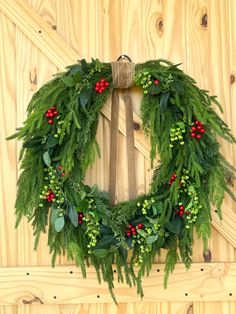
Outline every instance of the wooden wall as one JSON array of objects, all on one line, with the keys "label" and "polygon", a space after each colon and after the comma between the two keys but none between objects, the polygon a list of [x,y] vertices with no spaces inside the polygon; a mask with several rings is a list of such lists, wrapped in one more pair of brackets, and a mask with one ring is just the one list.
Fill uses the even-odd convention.
[{"label": "wooden wall", "polygon": [[[236,20],[236,0],[0,0],[0,200],[0,314],[30,313],[118,313],[207,314],[212,313],[219,314],[236,313],[236,205],[227,197],[223,209],[224,219],[220,223],[213,209],[212,237],[209,243],[209,253],[203,256],[201,241],[196,239],[193,258],[194,264],[188,275],[184,271],[181,263],[171,280],[169,288],[165,290],[161,287],[163,265],[156,264],[150,278],[145,281],[147,297],[142,302],[135,297],[135,290],[119,286],[118,291],[119,308],[112,303],[104,285],[99,287],[92,273],[85,282],[80,277],[78,270],[70,266],[62,256],[55,271],[51,271],[46,236],[42,237],[38,252],[33,252],[32,230],[24,221],[16,231],[14,227],[14,205],[18,169],[17,158],[20,145],[13,142],[5,143],[5,137],[13,133],[16,127],[22,125],[27,105],[34,92],[56,72],[62,70],[67,65],[81,58],[97,57],[104,61],[114,61],[122,53],[128,54],[136,64],[150,59],[165,58],[175,63],[182,63],[181,68],[196,79],[200,87],[207,89],[213,94],[217,94],[224,108],[223,116],[236,136],[236,108],[234,103],[236,99]],[[108,103],[100,119],[98,137],[102,152],[102,157],[87,175],[87,182],[92,183],[97,182],[101,188],[108,188],[109,142],[109,119],[110,109]],[[148,155],[149,146],[141,131],[135,131],[136,165],[138,176],[138,192],[148,191],[151,173]],[[118,173],[123,173],[117,179],[118,184],[117,195],[118,200],[126,199],[128,192],[127,178],[126,145],[124,131],[124,117],[121,110],[119,141]],[[236,148],[222,142],[222,150],[228,161],[236,165]],[[135,90],[133,95],[135,106],[135,118],[138,122],[138,110],[141,94]],[[163,262],[165,252],[156,262]],[[74,270],[72,281],[70,271]],[[24,304],[31,300],[33,304]]]}]

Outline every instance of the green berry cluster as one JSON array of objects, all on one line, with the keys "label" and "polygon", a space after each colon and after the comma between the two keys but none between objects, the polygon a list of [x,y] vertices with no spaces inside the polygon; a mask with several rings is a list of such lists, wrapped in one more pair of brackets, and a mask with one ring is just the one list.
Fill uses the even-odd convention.
[{"label": "green berry cluster", "polygon": [[185,132],[186,132],[184,123],[182,122],[178,122],[174,124],[173,124],[170,130],[170,140],[171,142],[169,146],[170,147],[172,148],[173,146],[173,142],[177,141],[181,144],[179,145],[184,145],[184,136],[183,136]]},{"label": "green berry cluster", "polygon": [[64,122],[63,120],[59,120],[60,117],[56,118],[58,119],[57,124],[56,133],[54,135],[55,138],[59,138],[60,134],[61,136],[62,128],[61,127]]},{"label": "green berry cluster", "polygon": [[151,78],[151,74],[150,73],[146,71],[146,72],[141,73],[140,72],[136,78],[136,82],[143,88],[143,92],[145,95],[148,94],[148,89],[153,83]]},{"label": "green berry cluster", "polygon": [[179,191],[182,192],[180,193],[187,192],[187,186],[190,182],[189,181],[189,170],[185,169],[184,168],[183,173],[180,179],[180,186],[183,188]]},{"label": "green berry cluster", "polygon": [[155,200],[153,198],[149,199],[143,200],[145,201],[141,204],[139,201],[137,204],[138,207],[141,207],[141,211],[143,215],[146,215],[148,210],[150,209],[153,203],[155,203]]},{"label": "green berry cluster", "polygon": [[89,214],[88,214],[83,217],[83,220],[86,224],[86,232],[85,232],[88,237],[88,241],[89,241],[87,245],[89,255],[90,254],[92,254],[92,250],[94,246],[95,247],[97,243],[97,238],[99,237],[100,233],[100,231],[99,222],[95,220],[93,215]]},{"label": "green berry cluster", "polygon": [[191,201],[190,201],[188,210],[190,211],[190,216],[189,214],[186,218],[187,221],[185,226],[188,230],[189,229],[191,224],[196,222],[197,218],[197,215],[199,211],[202,207],[199,203],[199,199],[197,193],[195,189],[191,184],[188,188],[187,192],[190,197],[191,197]]},{"label": "green berry cluster", "polygon": [[[57,203],[57,207],[59,210],[65,201],[64,194],[62,188],[63,180],[60,176],[60,173],[52,166],[49,167],[44,169],[46,175],[43,179],[47,182],[46,183],[43,187],[42,191],[39,197],[40,197],[41,200],[47,200],[51,202]],[[41,202],[38,207],[42,207],[45,205]],[[53,197],[49,198],[51,194],[55,197]]]},{"label": "green berry cluster", "polygon": [[144,231],[147,235],[147,236],[140,235],[139,233],[133,237],[131,245],[133,247],[135,247],[137,243],[138,245],[139,251],[137,256],[137,260],[135,264],[135,266],[141,266],[144,260],[146,254],[151,251],[152,247],[152,245],[151,244],[147,244],[146,237],[150,235],[152,233],[151,228],[148,228],[149,232],[148,233],[147,228],[145,228]]}]

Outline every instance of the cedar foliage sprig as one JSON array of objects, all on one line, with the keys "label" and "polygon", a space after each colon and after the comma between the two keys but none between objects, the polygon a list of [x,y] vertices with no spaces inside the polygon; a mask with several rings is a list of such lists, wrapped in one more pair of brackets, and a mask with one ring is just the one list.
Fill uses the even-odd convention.
[{"label": "cedar foliage sprig", "polygon": [[[111,206],[109,194],[99,190],[96,185],[92,187],[84,185],[83,181],[87,170],[100,152],[96,137],[99,113],[113,88],[111,64],[92,59],[90,63],[83,60],[67,68],[66,72],[55,75],[54,79],[43,86],[33,96],[28,107],[28,116],[22,127],[17,129],[16,133],[8,138],[22,140],[23,144],[20,155],[21,166],[16,203],[16,226],[25,215],[32,224],[35,237],[35,249],[37,249],[41,233],[48,231],[48,243],[52,257],[52,265],[55,266],[57,256],[64,254],[81,268],[83,276],[86,277],[86,267],[91,264],[95,267],[99,282],[106,281],[113,298],[114,279],[113,264],[116,264],[118,281],[137,286],[137,293],[143,296],[141,281],[142,277],[149,274],[156,254],[160,254],[162,247],[168,251],[166,259],[164,287],[180,256],[187,269],[191,264],[194,228],[203,241],[205,249],[211,230],[211,205],[215,206],[221,219],[221,206],[226,192],[235,199],[230,187],[230,178],[234,179],[235,169],[222,156],[216,136],[220,136],[230,143],[236,142],[227,125],[214,110],[213,104],[223,111],[215,96],[209,96],[207,91],[199,89],[194,80],[169,61],[165,60],[153,60],[136,66],[135,75],[135,84],[143,89],[143,98],[140,109],[143,129],[149,137],[151,145],[150,156],[152,165],[158,151],[160,158],[160,166],[155,170],[149,194],[140,195],[135,199]],[[128,263],[128,252],[132,248],[130,263]]]}]

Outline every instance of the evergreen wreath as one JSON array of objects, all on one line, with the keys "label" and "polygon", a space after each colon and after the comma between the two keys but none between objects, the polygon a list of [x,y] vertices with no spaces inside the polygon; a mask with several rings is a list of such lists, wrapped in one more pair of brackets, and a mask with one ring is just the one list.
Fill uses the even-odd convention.
[{"label": "evergreen wreath", "polygon": [[[140,109],[143,129],[150,138],[151,146],[150,157],[152,164],[158,151],[161,162],[154,174],[149,193],[139,196],[135,199],[111,206],[108,193],[99,190],[97,186],[88,186],[83,183],[87,168],[92,165],[99,150],[96,135],[100,110],[113,90],[111,64],[92,59],[88,64],[84,59],[69,67],[65,73],[57,74],[54,79],[43,86],[33,96],[28,107],[28,116],[23,126],[7,139],[16,138],[24,142],[20,155],[21,166],[16,203],[16,227],[24,215],[32,223],[35,237],[35,250],[38,245],[40,234],[48,229],[48,242],[54,267],[57,255],[65,254],[81,268],[84,278],[86,274],[86,265],[95,266],[99,283],[102,279],[107,282],[113,298],[114,279],[112,265],[116,263],[118,281],[137,286],[137,293],[143,296],[141,278],[149,273],[155,256],[163,248],[167,250],[164,284],[166,287],[168,278],[180,256],[187,269],[191,266],[191,261],[194,229],[203,240],[205,249],[211,230],[211,205],[215,206],[221,219],[221,207],[225,192],[235,199],[229,187],[229,177],[234,177],[235,170],[220,153],[217,135],[232,143],[236,142],[227,125],[212,108],[212,103],[222,109],[215,96],[209,96],[207,91],[198,88],[194,80],[169,61],[157,60],[135,65],[135,84],[143,90],[143,97]],[[127,263],[127,255],[130,250],[131,259]]]}]

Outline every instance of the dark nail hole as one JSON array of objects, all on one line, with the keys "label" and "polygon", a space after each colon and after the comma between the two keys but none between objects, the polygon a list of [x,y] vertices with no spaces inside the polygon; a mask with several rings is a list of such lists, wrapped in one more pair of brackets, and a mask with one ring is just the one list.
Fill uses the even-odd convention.
[{"label": "dark nail hole", "polygon": [[157,269],[157,272],[160,272],[160,269]]},{"label": "dark nail hole", "polygon": [[42,33],[42,31],[40,30],[37,32]]},{"label": "dark nail hole", "polygon": [[27,271],[26,275],[30,275],[29,271],[28,273]]},{"label": "dark nail hole", "polygon": [[54,300],[55,299],[58,297],[54,296]]},{"label": "dark nail hole", "polygon": [[188,293],[185,293],[185,296],[188,296]]},{"label": "dark nail hole", "polygon": [[216,213],[219,211],[215,210],[215,214]]},{"label": "dark nail hole", "polygon": [[97,298],[100,298],[100,295],[97,295]]},{"label": "dark nail hole", "polygon": [[201,267],[201,271],[204,271],[203,267],[202,269]]},{"label": "dark nail hole", "polygon": [[70,271],[70,274],[73,274],[73,271]]},{"label": "dark nail hole", "polygon": [[113,272],[116,273],[117,272],[114,268]]},{"label": "dark nail hole", "polygon": [[232,296],[232,293],[229,293],[229,296]]}]

